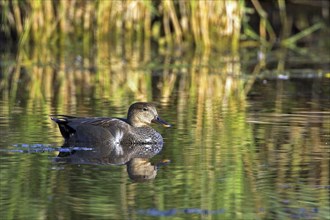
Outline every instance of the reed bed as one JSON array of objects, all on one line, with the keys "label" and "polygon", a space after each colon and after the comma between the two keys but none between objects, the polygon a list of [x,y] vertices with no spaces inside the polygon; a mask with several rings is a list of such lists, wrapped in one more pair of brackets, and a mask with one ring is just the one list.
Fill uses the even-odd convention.
[{"label": "reed bed", "polygon": [[65,38],[82,41],[88,43],[95,39],[109,39],[109,35],[114,40],[123,38],[128,41],[133,40],[149,40],[152,38],[162,44],[181,44],[184,42],[195,45],[208,47],[212,44],[212,40],[221,37],[227,37],[232,44],[237,46],[239,35],[244,0],[204,1],[196,1],[192,0],[184,1],[169,1],[171,0],[155,1],[127,0],[128,1],[107,1],[99,0],[95,1],[57,0],[48,0],[50,1],[36,0],[31,1],[27,0],[20,1],[13,0],[9,1],[1,1],[3,30],[8,36],[17,35],[22,44],[32,43],[53,43],[61,41]]},{"label": "reed bed", "polygon": [[[72,42],[80,42],[86,49],[92,47],[96,41],[113,41],[124,44],[130,44],[136,40],[147,47],[151,41],[157,42],[159,46],[184,47],[195,47],[199,49],[207,49],[226,50],[232,48],[235,52],[243,38],[245,46],[257,46],[261,44],[270,47],[278,43],[283,47],[295,48],[298,41],[309,36],[314,32],[324,28],[328,17],[324,11],[323,20],[318,19],[312,23],[308,22],[308,15],[300,14],[300,19],[292,20],[287,11],[287,2],[280,0],[269,3],[256,0],[247,1],[243,0],[225,0],[221,1],[193,0],[182,1],[176,0],[148,1],[137,0],[117,1],[108,1],[98,0],[94,1],[58,0],[45,1],[41,0],[8,0],[0,2],[1,9],[1,32],[5,34],[7,39],[18,39],[21,45],[37,44],[48,45],[72,45]],[[280,23],[278,27],[274,26],[270,13],[263,7],[270,3],[273,8],[278,8],[277,18]],[[250,20],[251,16],[257,18],[257,25],[252,29]],[[292,34],[293,25],[299,26],[299,33]],[[313,6],[325,7],[326,3],[318,2]],[[301,3],[308,5],[308,1]]]}]

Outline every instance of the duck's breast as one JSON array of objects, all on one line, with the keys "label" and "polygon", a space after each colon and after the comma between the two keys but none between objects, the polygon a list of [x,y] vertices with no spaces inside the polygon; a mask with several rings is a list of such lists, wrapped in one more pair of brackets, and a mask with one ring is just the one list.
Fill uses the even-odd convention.
[{"label": "duck's breast", "polygon": [[129,140],[131,143],[144,144],[156,143],[161,144],[163,143],[163,139],[161,135],[151,127],[139,127],[137,128],[133,127],[132,126],[131,131],[124,140]]}]

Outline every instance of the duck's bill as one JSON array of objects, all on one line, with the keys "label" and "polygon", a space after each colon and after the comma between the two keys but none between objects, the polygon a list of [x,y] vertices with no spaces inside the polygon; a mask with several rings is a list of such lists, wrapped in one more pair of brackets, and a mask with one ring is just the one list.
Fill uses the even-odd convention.
[{"label": "duck's bill", "polygon": [[171,127],[171,125],[157,116],[158,117],[156,117],[151,121],[154,123],[160,124],[164,126],[165,127]]}]

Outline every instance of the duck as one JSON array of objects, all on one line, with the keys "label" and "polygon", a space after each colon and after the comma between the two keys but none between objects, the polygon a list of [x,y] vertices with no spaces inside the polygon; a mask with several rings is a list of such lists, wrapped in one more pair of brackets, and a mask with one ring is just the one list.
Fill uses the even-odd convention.
[{"label": "duck", "polygon": [[171,127],[171,125],[159,117],[155,106],[153,103],[145,102],[136,102],[129,107],[127,115],[127,118],[105,117],[79,117],[64,115],[51,115],[51,120],[57,123],[62,136],[65,140],[66,145],[77,145],[77,143],[91,143],[107,144],[110,142],[120,145],[149,144],[163,144],[163,137],[149,125],[152,123],[163,125],[165,127]]}]

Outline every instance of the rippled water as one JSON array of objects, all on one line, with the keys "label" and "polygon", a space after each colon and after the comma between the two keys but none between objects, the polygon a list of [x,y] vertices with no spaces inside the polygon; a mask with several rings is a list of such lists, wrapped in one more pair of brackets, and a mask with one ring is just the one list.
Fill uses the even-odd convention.
[{"label": "rippled water", "polygon": [[[14,94],[12,86],[2,90],[0,104],[2,112],[0,118],[1,137],[0,141],[1,195],[1,216],[5,219],[152,219],[163,216],[179,219],[329,219],[330,105],[330,79],[324,75],[315,74],[310,77],[284,77],[262,76],[256,79],[246,96],[241,85],[246,83],[244,75],[225,75],[224,70],[199,66],[195,73],[194,66],[175,67],[171,70],[153,71],[141,78],[137,89],[132,85],[127,90],[112,83],[109,88],[102,87],[107,79],[101,79],[95,85],[75,83],[76,87],[54,88],[51,93],[41,85],[45,99],[40,99],[26,91],[39,85],[26,83],[23,75],[18,83],[18,89]],[[61,148],[63,140],[57,127],[49,118],[49,114],[68,114],[90,116],[106,116],[125,117],[129,104],[139,100],[156,102],[161,117],[173,125],[170,129],[154,126],[165,138],[162,152],[150,159],[150,165],[159,164],[154,179],[144,182],[133,180],[128,173],[128,165],[84,164],[58,160],[59,151],[66,151]],[[113,73],[112,77],[120,81],[120,75]],[[140,77],[141,73],[126,73],[136,77]],[[106,89],[117,93],[105,94]],[[74,150],[88,151],[88,147]],[[91,73],[82,73],[93,78]],[[72,92],[71,96],[63,95]],[[137,95],[131,95],[135,90]]]}]

